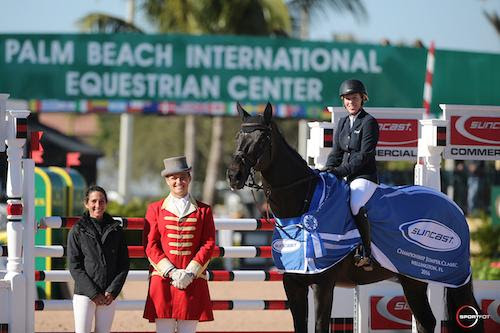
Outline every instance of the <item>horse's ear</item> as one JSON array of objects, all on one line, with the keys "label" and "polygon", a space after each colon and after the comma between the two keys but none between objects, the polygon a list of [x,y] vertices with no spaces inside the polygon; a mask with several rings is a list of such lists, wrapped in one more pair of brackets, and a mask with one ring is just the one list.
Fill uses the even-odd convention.
[{"label": "horse's ear", "polygon": [[238,101],[237,103],[237,109],[238,113],[240,116],[243,122],[246,118],[250,117],[250,113],[249,115],[242,107]]},{"label": "horse's ear", "polygon": [[268,102],[264,111],[264,119],[266,124],[269,124],[271,121],[273,111],[272,109],[272,105]]}]

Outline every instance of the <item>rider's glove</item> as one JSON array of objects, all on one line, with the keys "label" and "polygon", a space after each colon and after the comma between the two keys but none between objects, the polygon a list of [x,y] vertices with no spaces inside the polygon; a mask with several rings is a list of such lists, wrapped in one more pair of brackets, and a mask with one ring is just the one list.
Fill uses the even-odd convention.
[{"label": "rider's glove", "polygon": [[328,172],[334,174],[336,177],[341,178],[340,174],[339,173],[336,169],[336,168],[331,166],[327,166],[320,170],[320,171],[324,172]]}]

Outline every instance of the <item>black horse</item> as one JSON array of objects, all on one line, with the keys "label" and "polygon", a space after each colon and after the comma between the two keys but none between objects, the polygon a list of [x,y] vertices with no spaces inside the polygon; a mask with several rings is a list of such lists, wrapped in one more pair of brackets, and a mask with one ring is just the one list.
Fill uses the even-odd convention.
[{"label": "black horse", "polygon": [[[264,187],[274,216],[281,218],[300,216],[308,210],[314,189],[319,180],[318,173],[311,169],[301,157],[285,140],[276,125],[272,120],[272,107],[268,102],[263,115],[251,116],[237,103],[237,110],[243,121],[237,137],[237,147],[227,171],[231,189],[242,189],[253,170],[260,171],[264,182]],[[307,332],[308,302],[308,286],[314,291],[315,310],[315,332],[329,332],[330,318],[335,285],[347,287],[372,283],[387,279],[397,280],[401,284],[407,301],[416,321],[418,332],[434,332],[436,321],[426,295],[427,283],[388,270],[375,263],[373,271],[368,272],[354,266],[354,253],[350,252],[342,261],[320,273],[312,274],[284,273],[283,282],[293,319],[295,332]],[[446,298],[449,321],[448,332],[461,332],[460,326],[456,324],[454,319],[457,311],[462,305],[469,305],[481,312],[472,292],[472,280],[459,288],[446,288]],[[483,326],[481,322],[466,332],[483,332]]]}]

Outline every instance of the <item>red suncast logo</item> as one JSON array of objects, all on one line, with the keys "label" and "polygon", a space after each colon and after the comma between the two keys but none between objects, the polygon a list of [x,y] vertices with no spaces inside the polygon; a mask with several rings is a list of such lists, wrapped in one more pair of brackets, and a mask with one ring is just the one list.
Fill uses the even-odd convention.
[{"label": "red suncast logo", "polygon": [[451,116],[450,121],[451,126],[450,139],[450,143],[453,145],[470,145],[493,146],[500,146],[500,117],[490,117],[468,116]]},{"label": "red suncast logo", "polygon": [[388,146],[411,147],[417,147],[418,139],[418,120],[414,119],[377,119],[378,125],[379,123],[380,137],[378,143],[379,146]]},{"label": "red suncast logo", "polygon": [[411,330],[411,312],[404,296],[370,296],[371,330]]},{"label": "red suncast logo", "polygon": [[489,319],[484,321],[484,326],[485,332],[500,332],[500,299],[481,299],[481,308],[483,313],[489,315]]}]

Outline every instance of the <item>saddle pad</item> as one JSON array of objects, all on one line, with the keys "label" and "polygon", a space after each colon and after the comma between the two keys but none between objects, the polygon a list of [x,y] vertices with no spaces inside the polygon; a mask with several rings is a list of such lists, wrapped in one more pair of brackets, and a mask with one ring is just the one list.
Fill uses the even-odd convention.
[{"label": "saddle pad", "polygon": [[[462,211],[455,203],[442,193],[423,186],[409,186],[391,187],[380,185],[365,206],[371,226],[372,248],[375,259],[384,267],[394,272],[403,274],[416,279],[442,284],[446,286],[458,287],[468,282],[471,274],[469,258],[469,229]],[[277,225],[273,233],[272,252],[275,265],[281,271],[311,274],[323,271],[336,264],[351,252],[360,242],[359,233],[355,226],[349,206],[349,186],[343,181],[328,173],[320,173],[320,179],[313,195],[309,211],[300,217],[281,219],[276,217]]]},{"label": "saddle pad", "polygon": [[447,286],[458,287],[468,282],[471,274],[469,258],[469,229],[465,218],[461,210],[455,203],[442,193],[424,186],[409,186],[391,187],[380,185],[365,206],[371,226],[372,244],[374,257],[384,268],[421,280],[437,282]]}]

